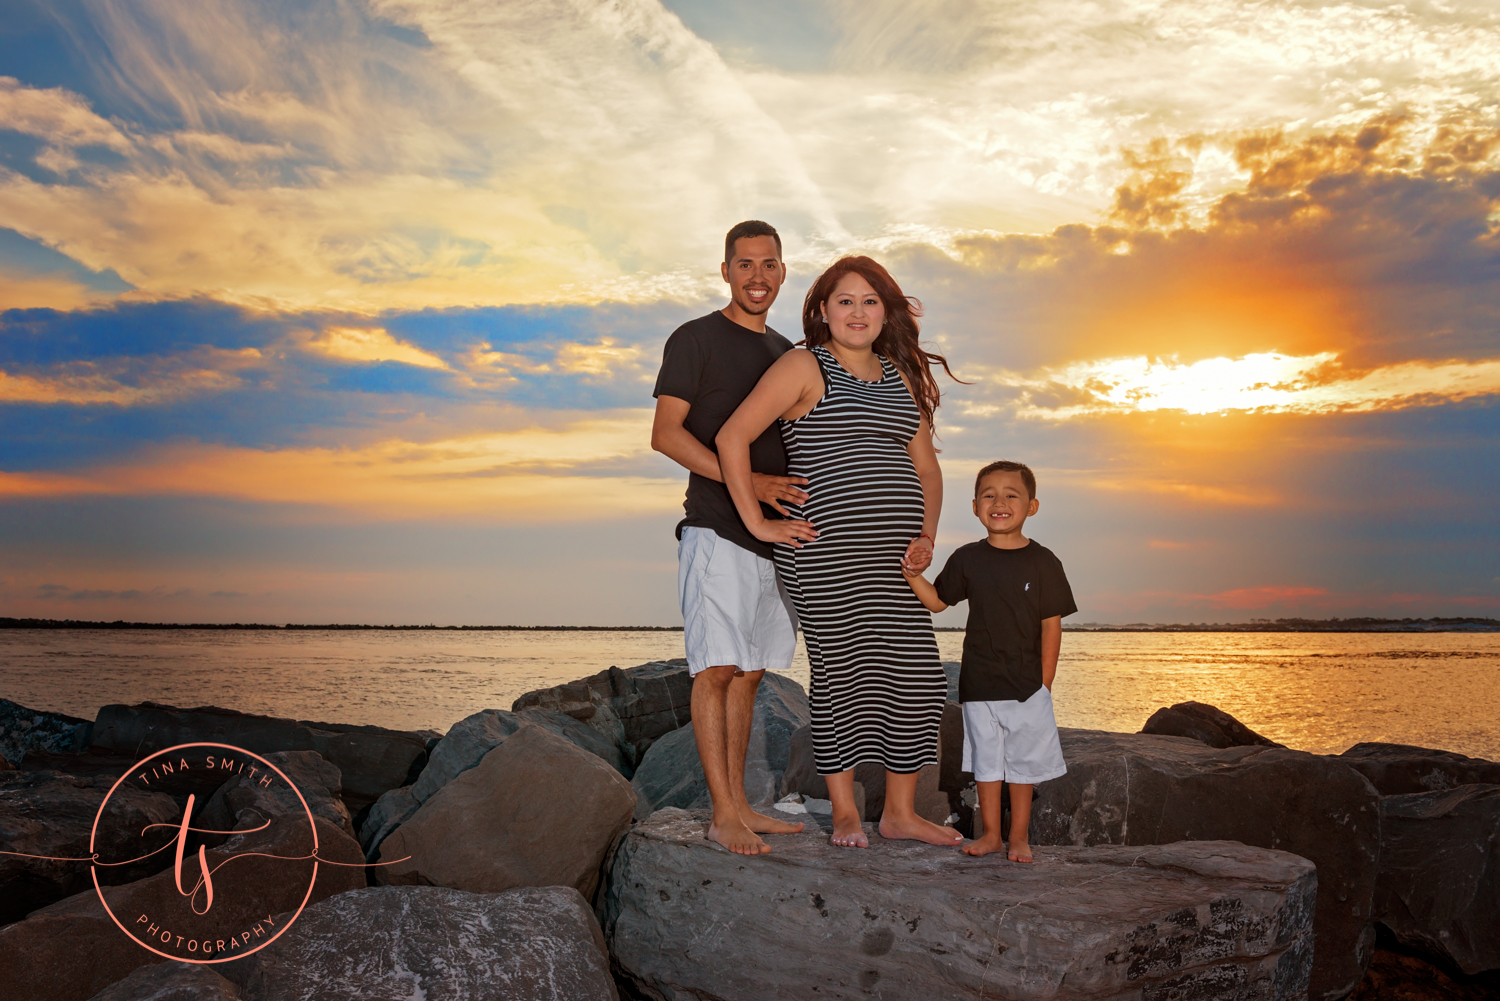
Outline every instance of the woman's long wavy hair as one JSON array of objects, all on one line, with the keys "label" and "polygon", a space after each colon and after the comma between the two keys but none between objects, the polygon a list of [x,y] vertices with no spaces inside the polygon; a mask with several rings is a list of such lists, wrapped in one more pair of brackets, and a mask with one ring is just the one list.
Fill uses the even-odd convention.
[{"label": "woman's long wavy hair", "polygon": [[804,343],[809,349],[830,342],[831,333],[822,315],[822,307],[832,295],[838,283],[848,274],[857,273],[866,280],[881,300],[885,309],[885,320],[872,348],[876,354],[888,358],[907,379],[919,409],[931,428],[941,394],[930,367],[939,363],[949,377],[958,382],[944,356],[926,351],[918,344],[919,322],[923,307],[918,299],[906,296],[886,269],[870,257],[850,255],[839,259],[820,276],[807,293],[803,310]]}]

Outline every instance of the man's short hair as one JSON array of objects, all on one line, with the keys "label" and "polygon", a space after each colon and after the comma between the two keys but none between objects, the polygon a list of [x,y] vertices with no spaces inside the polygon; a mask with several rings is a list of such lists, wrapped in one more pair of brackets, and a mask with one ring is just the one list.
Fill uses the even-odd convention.
[{"label": "man's short hair", "polygon": [[982,481],[986,476],[996,472],[1014,472],[1019,473],[1028,492],[1028,499],[1036,499],[1036,480],[1033,472],[1026,464],[1007,460],[999,460],[988,464],[979,471],[975,483],[975,497],[979,497]]},{"label": "man's short hair", "polygon": [[769,236],[773,238],[776,244],[778,260],[782,253],[782,247],[779,235],[774,227],[767,223],[759,220],[748,220],[737,224],[728,231],[725,240],[724,262],[728,264],[732,261],[736,242],[741,238],[765,236]]}]

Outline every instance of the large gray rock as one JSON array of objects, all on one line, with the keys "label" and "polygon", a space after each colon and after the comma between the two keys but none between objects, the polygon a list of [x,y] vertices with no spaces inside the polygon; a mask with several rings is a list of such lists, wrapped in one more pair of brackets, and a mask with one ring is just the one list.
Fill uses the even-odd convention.
[{"label": "large gray rock", "polygon": [[[92,887],[90,863],[60,860],[90,858],[90,839],[97,814],[116,778],[103,776],[77,777],[54,771],[13,771],[0,772],[0,853],[0,881],[0,924],[16,921],[32,911]],[[95,849],[102,862],[124,862],[144,855],[138,833],[149,825],[177,821],[181,811],[171,796],[123,785],[111,798]],[[99,881],[107,885],[131,882],[149,875],[173,863],[170,851],[127,865],[99,866]],[[174,832],[163,831],[151,843],[153,847],[170,843]]]},{"label": "large gray rock", "polygon": [[242,985],[243,1001],[350,1001],[354,999],[424,999],[428,1001],[614,1001],[617,997],[599,928],[584,899],[572,888],[553,886],[479,895],[444,887],[372,887],[340,895],[309,908],[282,938],[253,955],[226,965],[225,974]]},{"label": "large gray rock", "polygon": [[[757,689],[750,740],[746,758],[744,789],[751,805],[768,806],[781,795],[783,778],[790,761],[793,735],[810,722],[807,694],[798,683],[784,676],[767,671]],[[631,781],[637,796],[636,818],[640,819],[665,806],[688,808],[712,807],[697,747],[694,729],[690,723],[653,741]]]},{"label": "large gray rock", "polygon": [[685,660],[675,659],[663,662],[653,662],[623,670],[615,666],[585,679],[524,694],[513,703],[512,711],[539,708],[560,712],[584,722],[621,748],[633,768],[640,763],[652,742],[690,722],[692,680]]},{"label": "large gray rock", "polygon": [[[377,727],[301,721],[242,713],[216,707],[184,709],[147,702],[136,706],[108,705],[101,709],[94,725],[91,747],[141,758],[163,748],[196,741],[221,742],[262,755],[277,751],[314,750],[340,769],[343,788],[342,797],[352,813],[358,813],[385,792],[411,783],[426,762],[428,741],[437,735],[427,731],[395,731]],[[213,790],[192,790],[208,794]]]},{"label": "large gray rock", "polygon": [[1294,852],[1317,863],[1319,885],[1312,998],[1344,998],[1360,981],[1374,942],[1373,899],[1380,852],[1379,796],[1366,779],[1335,758],[1279,748],[1247,747],[1215,749],[1188,738],[1060,729],[1068,774],[1038,786],[1029,835],[1033,845],[1164,844],[1181,840],[1234,840],[1250,845]]},{"label": "large gray rock", "polygon": [[494,892],[519,886],[569,885],[592,899],[606,850],[630,822],[636,801],[629,783],[605,762],[541,727],[527,723],[486,754],[478,766],[460,774],[431,797],[381,844],[376,879],[385,884],[445,886],[475,892]]},{"label": "large gray rock", "polygon": [[31,709],[5,699],[0,699],[0,759],[14,765],[20,765],[29,751],[40,751],[51,754],[75,753],[88,747],[93,725],[90,721],[62,714]]},{"label": "large gray rock", "polygon": [[389,791],[373,804],[361,827],[360,840],[369,858],[375,858],[384,839],[401,824],[411,818],[422,805],[453,779],[477,765],[487,754],[524,725],[531,724],[551,732],[599,758],[628,778],[632,772],[625,755],[618,746],[607,741],[596,731],[568,716],[546,709],[533,708],[518,712],[490,709],[478,712],[455,724],[433,748],[427,764],[414,784]]},{"label": "large gray rock", "polygon": [[1468,784],[1500,784],[1500,763],[1466,756],[1453,752],[1407,745],[1364,741],[1341,753],[1339,759],[1365,776],[1383,796],[1440,791]]},{"label": "large gray rock", "polygon": [[1464,785],[1447,791],[1385,796],[1381,802],[1382,819],[1381,862],[1375,898],[1376,917],[1405,946],[1448,961],[1468,974],[1500,968],[1500,785]]},{"label": "large gray rock", "polygon": [[96,994],[90,1001],[241,1001],[241,995],[236,985],[220,976],[209,965],[174,962],[161,962],[154,965],[140,967],[124,979]]},{"label": "large gray rock", "polygon": [[831,850],[820,832],[775,837],[773,854],[746,860],[704,840],[705,818],[667,809],[630,831],[613,859],[598,910],[615,967],[646,998],[685,1001],[879,997],[892,1001],[944,998],[1147,999],[1298,999],[1307,997],[1316,878],[1312,863],[1290,854],[1222,842],[1131,848],[1109,846],[1037,849],[1037,865],[1016,865],[995,854],[973,860],[950,848],[883,840],[871,830],[869,850]]},{"label": "large gray rock", "polygon": [[235,827],[247,811],[254,811],[262,820],[287,814],[305,816],[304,805],[316,816],[327,820],[352,838],[355,834],[348,809],[340,799],[341,777],[339,770],[315,751],[271,752],[264,757],[282,771],[295,786],[295,790],[273,773],[252,778],[246,774],[236,774],[219,787],[205,805],[193,826],[209,830],[229,830]]},{"label": "large gray rock", "polygon": [[[334,825],[317,818],[318,857],[336,864],[318,864],[310,896],[308,888],[314,862],[305,859],[314,850],[306,818],[276,817],[266,830],[237,834],[218,848],[206,850],[206,860],[214,870],[215,900],[205,915],[194,914],[189,899],[178,892],[172,869],[132,883],[104,889],[112,911],[133,928],[141,915],[170,935],[157,946],[180,959],[202,958],[201,940],[225,941],[225,954],[234,954],[227,942],[259,926],[264,936],[272,926],[263,919],[295,909],[306,896],[310,903],[367,885],[358,845]],[[37,1001],[84,1001],[142,966],[162,961],[123,933],[102,907],[95,891],[90,889],[31,913],[23,920],[0,928],[0,969],[4,974],[5,996]],[[185,861],[184,878],[196,881],[197,865]]]},{"label": "large gray rock", "polygon": [[1157,710],[1148,720],[1140,733],[1148,734],[1189,737],[1216,748],[1257,745],[1271,747],[1284,746],[1257,733],[1231,715],[1211,705],[1194,701],[1187,701]]}]

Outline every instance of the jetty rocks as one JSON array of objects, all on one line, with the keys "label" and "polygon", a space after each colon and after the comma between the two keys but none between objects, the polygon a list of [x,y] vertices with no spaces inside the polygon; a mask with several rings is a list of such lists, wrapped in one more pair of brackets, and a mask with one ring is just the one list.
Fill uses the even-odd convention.
[{"label": "jetty rocks", "polygon": [[1318,866],[1315,960],[1311,988],[1313,998],[1342,998],[1360,982],[1375,940],[1373,898],[1380,865],[1380,797],[1366,779],[1336,758],[1256,744],[1217,749],[1190,738],[1060,729],[1067,775],[1039,785],[1031,823],[1032,845],[1148,845],[1197,840],[1231,840],[1258,847],[1294,851]]},{"label": "jetty rocks", "polygon": [[[197,767],[154,776],[149,789],[117,789],[111,830],[160,829],[170,841],[191,793],[198,826],[235,834],[198,834],[185,849],[214,863],[260,852],[305,865],[306,810],[314,814],[323,864],[299,919],[264,950],[208,969],[161,960],[123,935],[101,906],[86,865],[0,854],[0,997],[42,1001],[239,999],[474,998],[747,1001],[763,998],[984,998],[1145,1001],[1418,1001],[1418,977],[1492,985],[1500,972],[1500,764],[1435,749],[1364,743],[1335,756],[1281,748],[1211,705],[1183,702],[1155,713],[1142,734],[1062,730],[1068,775],[1039,786],[1031,830],[1036,866],[877,837],[865,852],[828,847],[827,789],[812,763],[807,693],[787,677],[767,674],[758,692],[745,788],[751,802],[795,809],[805,833],[769,836],[771,855],[734,856],[703,838],[708,803],[691,724],[691,683],[685,661],[616,668],[473,713],[441,734],[280,719],[210,707],[106,706],[93,723],[0,703],[0,733],[14,768],[0,767],[0,852],[85,858],[92,817],[111,785],[142,755],[180,743],[223,742],[264,756],[290,777],[301,796],[224,771]],[[223,893],[200,928],[257,923],[294,912],[307,888],[263,858],[247,857],[214,878]],[[960,707],[950,702],[941,723],[939,759],[917,779],[921,815],[970,831],[975,783],[962,769]],[[184,907],[168,850],[142,863],[101,872],[110,907],[168,915]],[[883,770],[860,766],[855,790],[867,821],[878,821],[885,798]]]},{"label": "jetty rocks", "polygon": [[553,886],[475,894],[445,887],[371,887],[339,895],[307,909],[282,937],[254,955],[222,965],[222,976],[237,985],[241,1001],[354,1001],[358,999],[424,999],[430,1001],[613,1001],[618,998],[600,930],[586,901],[575,889]]},{"label": "jetty rocks", "polygon": [[1313,864],[1292,854],[1219,841],[1132,848],[1113,846],[1040,848],[1036,866],[1010,864],[1002,854],[970,859],[951,848],[882,840],[871,827],[868,851],[830,851],[823,831],[778,837],[776,853],[756,859],[738,857],[703,839],[707,818],[668,808],[630,831],[612,862],[598,914],[617,970],[644,998],[767,1001],[796,997],[912,999],[953,998],[1181,999],[1306,999],[1316,878]]}]

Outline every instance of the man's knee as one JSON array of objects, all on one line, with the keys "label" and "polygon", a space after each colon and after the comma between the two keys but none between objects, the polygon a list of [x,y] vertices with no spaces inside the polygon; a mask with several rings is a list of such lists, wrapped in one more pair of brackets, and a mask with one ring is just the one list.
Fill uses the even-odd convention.
[{"label": "man's knee", "polygon": [[740,672],[735,665],[719,665],[705,668],[693,675],[693,682],[695,687],[701,683],[714,688],[726,689]]}]

